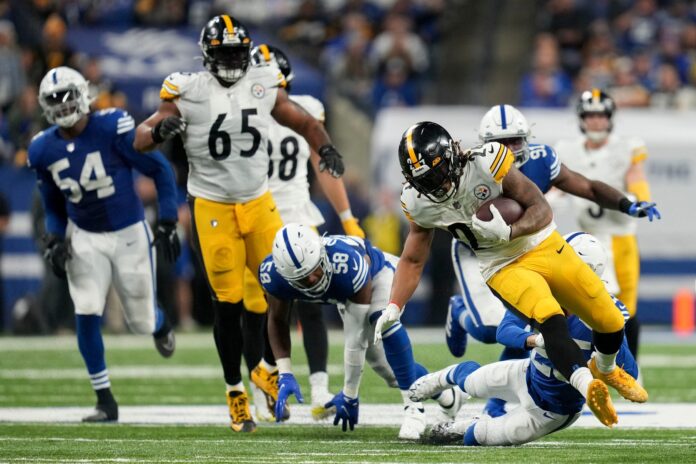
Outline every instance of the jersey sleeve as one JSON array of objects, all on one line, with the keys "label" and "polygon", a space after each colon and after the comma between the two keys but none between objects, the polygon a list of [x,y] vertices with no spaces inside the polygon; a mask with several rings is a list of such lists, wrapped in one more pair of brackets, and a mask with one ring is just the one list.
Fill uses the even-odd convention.
[{"label": "jersey sleeve", "polygon": [[474,150],[475,156],[475,162],[478,163],[485,176],[490,176],[496,183],[500,184],[509,171],[514,162],[514,155],[505,145],[497,142],[489,142]]},{"label": "jersey sleeve", "polygon": [[353,246],[340,240],[330,247],[329,253],[334,269],[332,280],[332,286],[334,290],[341,299],[348,299],[361,290],[369,281],[369,265],[365,257],[365,249],[357,245]]},{"label": "jersey sleeve", "polygon": [[143,174],[152,178],[156,185],[159,216],[159,220],[176,221],[178,216],[177,205],[177,190],[173,171],[169,163],[161,152],[157,151],[145,152],[138,152],[133,147],[135,135],[135,124],[133,119],[127,112],[117,109],[109,111],[107,115],[111,129],[115,129],[114,146],[115,151],[130,165]]},{"label": "jersey sleeve", "polygon": [[642,140],[638,139],[629,139],[628,143],[629,145],[631,160],[631,164],[637,164],[644,161],[648,158],[648,154],[646,144]]},{"label": "jersey sleeve", "polygon": [[418,221],[418,205],[416,200],[415,189],[409,185],[405,185],[402,190],[400,203],[403,212],[408,221],[419,225],[422,227],[427,227]]},{"label": "jersey sleeve", "polygon": [[325,122],[325,109],[323,103],[317,99],[311,96],[307,95],[303,95],[301,96],[290,96],[290,99],[299,105],[309,113],[313,117],[323,123]]},{"label": "jersey sleeve", "polygon": [[528,350],[529,348],[526,344],[527,338],[535,333],[526,329],[527,323],[521,319],[521,318],[509,311],[506,311],[505,315],[498,327],[496,334],[496,341],[504,346],[508,347]]},{"label": "jersey sleeve", "polygon": [[47,233],[60,237],[64,237],[67,225],[67,209],[65,197],[59,188],[55,183],[48,169],[42,164],[41,156],[43,143],[41,133],[33,138],[28,151],[28,166],[35,170],[37,177],[37,184],[41,197],[45,213],[45,227]]},{"label": "jersey sleeve", "polygon": [[557,178],[560,172],[561,163],[554,149],[550,146],[544,144],[544,149],[546,153],[545,160],[549,170],[549,180],[552,181]]},{"label": "jersey sleeve", "polygon": [[192,86],[192,73],[175,72],[166,77],[163,82],[160,92],[160,99],[164,101],[174,101],[178,99]]}]

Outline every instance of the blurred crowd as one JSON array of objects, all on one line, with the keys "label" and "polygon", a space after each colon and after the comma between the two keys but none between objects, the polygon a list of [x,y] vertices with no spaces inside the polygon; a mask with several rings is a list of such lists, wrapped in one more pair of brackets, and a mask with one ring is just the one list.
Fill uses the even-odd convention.
[{"label": "blurred crowd", "polygon": [[547,0],[538,13],[538,33],[535,38],[531,69],[521,82],[520,101],[521,106],[561,107],[568,105],[572,98],[585,89],[595,87],[607,90],[621,107],[645,107],[679,109],[696,109],[696,6],[694,2],[682,0]]}]

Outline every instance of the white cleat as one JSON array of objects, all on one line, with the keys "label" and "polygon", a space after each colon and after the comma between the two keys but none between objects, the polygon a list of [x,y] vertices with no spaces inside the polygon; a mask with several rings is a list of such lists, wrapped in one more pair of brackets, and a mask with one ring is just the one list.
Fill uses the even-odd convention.
[{"label": "white cleat", "polygon": [[250,382],[251,389],[253,398],[254,412],[255,417],[257,422],[275,422],[275,417],[271,413],[268,408],[266,400],[266,395],[257,385],[252,382]]},{"label": "white cleat", "polygon": [[461,444],[466,431],[473,421],[471,420],[465,420],[463,421],[452,421],[439,423],[427,429],[422,435],[421,442],[429,444],[445,445],[450,444]]},{"label": "white cleat", "polygon": [[408,391],[410,401],[419,402],[429,399],[438,394],[453,387],[448,383],[446,378],[450,371],[458,365],[456,364],[439,371],[425,375],[416,380],[410,387]]},{"label": "white cleat", "polygon": [[319,421],[335,416],[336,412],[336,408],[333,406],[326,408],[325,405],[335,397],[327,391],[320,394],[312,394],[311,414],[313,419],[316,421]]},{"label": "white cleat", "polygon": [[404,412],[404,419],[397,438],[404,440],[418,440],[426,429],[427,423],[426,413],[422,404],[423,403],[416,402],[405,405]]}]

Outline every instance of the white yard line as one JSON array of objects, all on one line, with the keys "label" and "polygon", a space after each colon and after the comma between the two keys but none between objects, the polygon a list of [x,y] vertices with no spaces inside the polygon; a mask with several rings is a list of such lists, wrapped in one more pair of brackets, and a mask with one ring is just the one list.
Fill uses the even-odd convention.
[{"label": "white yard line", "polygon": [[[228,424],[228,411],[224,405],[202,406],[123,406],[119,408],[120,418],[119,422],[125,424],[150,424],[165,425],[169,424],[192,425],[200,425],[209,424],[222,426]],[[617,403],[619,418],[618,428],[696,428],[696,403],[648,403],[643,405],[628,403]],[[28,407],[26,408],[0,408],[0,422],[23,423],[77,423],[90,409],[85,407],[61,407],[39,408]],[[399,426],[403,415],[403,406],[398,404],[362,404],[360,410],[360,425],[385,426]],[[309,406],[292,404],[291,409],[291,418],[287,424],[314,424],[331,427],[329,420],[319,423],[312,420]],[[603,428],[600,423],[587,411],[573,427]],[[462,413],[471,416],[480,414],[481,404],[466,404]],[[434,420],[436,408],[435,404],[426,404],[426,411],[430,420]],[[263,427],[271,427],[284,426],[264,422]],[[5,438],[0,437],[0,442]]]}]

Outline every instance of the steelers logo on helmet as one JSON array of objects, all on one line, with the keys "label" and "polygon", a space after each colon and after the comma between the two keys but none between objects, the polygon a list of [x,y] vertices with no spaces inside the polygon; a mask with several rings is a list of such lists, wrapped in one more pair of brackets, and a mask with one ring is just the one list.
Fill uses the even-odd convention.
[{"label": "steelers logo on helmet", "polygon": [[207,70],[217,78],[222,84],[227,86],[235,83],[245,75],[251,60],[251,49],[252,43],[247,28],[234,18],[228,15],[220,15],[212,18],[201,31],[199,45],[203,54],[204,64]]},{"label": "steelers logo on helmet", "polygon": [[432,122],[420,122],[410,127],[403,135],[399,147],[398,154],[402,172],[407,182],[420,193],[434,202],[444,202],[453,196],[457,191],[462,170],[463,162],[457,145],[447,131],[441,126]]},{"label": "steelers logo on helmet", "polygon": [[490,189],[487,185],[483,184],[479,184],[475,186],[473,190],[474,196],[480,200],[485,200],[489,197],[491,193]]}]

